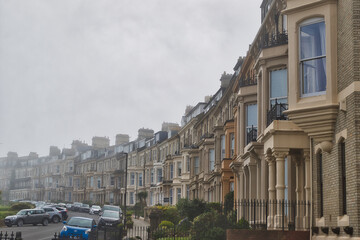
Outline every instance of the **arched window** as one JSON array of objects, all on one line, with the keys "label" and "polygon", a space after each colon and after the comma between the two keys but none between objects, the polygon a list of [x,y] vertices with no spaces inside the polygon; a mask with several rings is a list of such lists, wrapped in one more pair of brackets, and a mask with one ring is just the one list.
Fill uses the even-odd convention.
[{"label": "arched window", "polygon": [[319,209],[319,213],[320,217],[323,217],[323,208],[324,204],[323,197],[323,166],[322,155],[322,151],[318,152],[316,156],[317,160],[317,164],[318,170],[317,168],[318,184],[317,183],[318,188],[319,204],[318,203]]},{"label": "arched window", "polygon": [[341,211],[342,215],[346,215],[347,213],[347,207],[346,188],[346,167],[345,148],[345,143],[343,138],[342,140],[339,144],[339,153],[340,173],[340,182],[341,180],[340,187],[340,192],[342,197],[341,199],[342,201],[340,205],[341,205],[340,213]]}]

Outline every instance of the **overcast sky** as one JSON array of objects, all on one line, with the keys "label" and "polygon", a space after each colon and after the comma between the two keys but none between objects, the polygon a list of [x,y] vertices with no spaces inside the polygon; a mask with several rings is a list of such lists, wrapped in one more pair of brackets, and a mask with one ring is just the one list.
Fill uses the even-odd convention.
[{"label": "overcast sky", "polygon": [[136,140],[138,128],[151,128],[156,132],[160,130],[162,122],[174,122],[180,124],[186,105],[194,105],[203,100],[204,96],[214,94],[220,86],[219,80],[223,72],[233,73],[233,68],[239,56],[245,55],[260,25],[260,0],[0,0],[0,157],[6,156],[8,151],[16,151],[21,157],[36,151],[41,157],[49,154],[49,146],[57,146],[61,149],[70,147],[72,141],[76,139],[90,143],[93,136],[108,136],[112,146],[115,142],[115,135],[121,133],[130,135],[130,140]]}]

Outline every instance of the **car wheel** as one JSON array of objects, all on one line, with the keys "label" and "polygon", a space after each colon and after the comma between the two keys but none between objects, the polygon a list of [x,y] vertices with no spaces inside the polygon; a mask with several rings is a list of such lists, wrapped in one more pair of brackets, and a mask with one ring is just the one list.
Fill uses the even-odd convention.
[{"label": "car wheel", "polygon": [[34,223],[33,226],[36,226],[38,224]]},{"label": "car wheel", "polygon": [[12,227],[12,225],[13,224],[9,223],[5,225],[8,227]]},{"label": "car wheel", "polygon": [[47,221],[49,220],[45,218],[44,220],[43,218],[42,224],[43,226],[47,226],[49,221]]},{"label": "car wheel", "polygon": [[22,227],[24,223],[22,219],[20,219],[19,221],[18,219],[17,225],[18,227]]},{"label": "car wheel", "polygon": [[58,223],[60,220],[61,219],[57,216],[54,216],[52,219],[53,224],[54,223]]}]

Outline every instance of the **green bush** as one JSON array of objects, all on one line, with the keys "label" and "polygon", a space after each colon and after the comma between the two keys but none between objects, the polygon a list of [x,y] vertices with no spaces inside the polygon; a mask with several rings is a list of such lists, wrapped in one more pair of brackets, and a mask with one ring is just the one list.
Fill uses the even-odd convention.
[{"label": "green bush", "polygon": [[187,232],[191,229],[192,225],[192,223],[187,219],[189,218],[185,218],[180,221],[179,222],[177,226],[177,230],[182,233],[186,233]]},{"label": "green bush", "polygon": [[24,202],[20,202],[22,203],[16,203],[11,206],[11,210],[18,211],[24,209],[30,209],[35,208],[35,205],[34,205],[30,203]]},{"label": "green bush", "polygon": [[238,229],[250,229],[249,222],[243,218],[242,218],[237,222],[236,227]]},{"label": "green bush", "polygon": [[234,204],[234,192],[232,191],[230,192],[225,195],[224,210],[225,214],[226,214],[233,210]]},{"label": "green bush", "polygon": [[173,228],[174,227],[174,223],[170,222],[172,221],[165,221],[167,220],[163,221],[159,224],[160,229],[161,228],[165,228],[165,229],[169,228]]},{"label": "green bush", "polygon": [[180,216],[184,218],[187,217],[191,222],[197,216],[205,212],[206,208],[206,202],[203,200],[195,199],[191,201],[187,199],[180,199],[177,204],[176,206],[179,212]]},{"label": "green bush", "polygon": [[211,203],[206,203],[206,210],[209,211],[214,210],[218,212],[219,213],[221,213],[221,204],[217,202],[209,202]]},{"label": "green bush", "polygon": [[194,219],[192,228],[191,229],[191,235],[193,240],[221,240],[225,239],[225,229],[226,229],[228,225],[226,217],[213,210],[212,211],[206,212],[198,216]]},{"label": "green bush", "polygon": [[162,212],[162,216],[161,218],[162,220],[171,221],[174,225],[178,223],[181,218],[177,209],[173,206],[164,206],[166,207],[161,207]]}]

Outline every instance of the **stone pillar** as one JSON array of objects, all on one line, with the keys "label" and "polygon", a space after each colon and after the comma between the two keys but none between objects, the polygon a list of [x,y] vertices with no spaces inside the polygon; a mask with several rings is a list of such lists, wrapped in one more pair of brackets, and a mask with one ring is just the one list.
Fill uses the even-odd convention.
[{"label": "stone pillar", "polygon": [[261,182],[262,184],[261,179],[261,172],[262,168],[261,164],[261,160],[258,160],[256,165],[257,167],[257,187],[256,185],[257,190],[256,195],[256,199],[260,200],[261,198],[261,185],[262,187]]},{"label": "stone pillar", "polygon": [[257,195],[257,165],[252,163],[248,165],[249,173],[249,177],[248,175],[249,182],[248,180],[247,186],[249,187],[248,192],[248,198],[251,200],[256,199]]},{"label": "stone pillar", "polygon": [[245,134],[246,136],[245,127],[245,105],[243,101],[243,99],[240,103],[240,113],[239,111],[240,126],[239,133],[240,131],[239,147],[240,145],[239,153],[240,155],[243,154],[244,149],[245,145]]},{"label": "stone pillar", "polygon": [[304,151],[305,172],[305,188],[304,186],[305,194],[305,200],[306,204],[304,217],[303,222],[303,226],[305,227],[309,227],[310,225],[310,213],[311,203],[310,205],[311,197],[311,179],[310,160],[310,152],[308,151]]},{"label": "stone pillar", "polygon": [[296,190],[295,188],[296,196],[296,213],[297,211],[296,220],[296,228],[302,228],[302,220],[304,216],[304,207],[299,204],[304,200],[303,198],[304,180],[303,182],[304,176],[304,164],[302,160],[302,157],[298,156],[297,155],[295,159],[296,167]]},{"label": "stone pillar", "polygon": [[272,203],[276,200],[275,186],[276,168],[274,159],[270,152],[269,153],[265,155],[265,157],[269,167],[268,168],[268,174],[269,180],[268,178],[269,186],[268,190],[269,200],[270,201],[267,219],[267,227],[270,229],[274,228],[274,221],[275,213],[275,209],[271,203]]},{"label": "stone pillar", "polygon": [[285,158],[288,154],[288,152],[274,150],[276,151],[273,154],[276,160],[276,190],[276,199],[278,203],[277,208],[277,214],[275,220],[275,226],[278,227],[283,227],[283,224],[286,224],[287,220],[288,219],[282,219],[286,216],[284,216],[284,209],[280,203],[285,200]]}]

